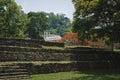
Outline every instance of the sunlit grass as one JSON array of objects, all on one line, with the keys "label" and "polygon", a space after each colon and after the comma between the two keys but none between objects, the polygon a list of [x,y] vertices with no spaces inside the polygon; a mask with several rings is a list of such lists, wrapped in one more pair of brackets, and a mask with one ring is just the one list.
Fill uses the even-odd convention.
[{"label": "sunlit grass", "polygon": [[91,73],[77,72],[61,72],[59,73],[44,74],[34,75],[33,74],[32,78],[28,79],[23,79],[26,80],[120,80],[120,74],[118,74],[112,73],[114,74],[110,73],[112,74],[106,73],[102,73],[104,74],[100,73],[101,74],[96,73]]},{"label": "sunlit grass", "polygon": [[114,49],[115,52],[120,52],[120,49]]},{"label": "sunlit grass", "polygon": [[20,64],[24,63],[22,64],[26,63],[30,63],[34,65],[39,65],[52,63],[61,63],[59,64],[71,63],[71,61],[9,61],[5,62],[0,62],[0,65],[9,65],[22,63]]},{"label": "sunlit grass", "polygon": [[49,49],[60,50],[64,50],[66,48],[62,47],[52,46],[42,46],[43,49]]}]

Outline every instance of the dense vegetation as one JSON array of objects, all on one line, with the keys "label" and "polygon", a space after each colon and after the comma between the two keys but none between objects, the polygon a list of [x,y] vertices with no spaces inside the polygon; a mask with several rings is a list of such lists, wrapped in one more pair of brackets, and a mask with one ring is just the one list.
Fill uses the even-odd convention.
[{"label": "dense vegetation", "polygon": [[69,30],[71,29],[70,26],[71,26],[70,19],[68,18],[63,14],[58,14],[42,12],[30,12],[27,14],[23,12],[25,11],[22,11],[21,7],[17,5],[15,1],[13,0],[0,0],[0,37],[13,37],[22,38],[27,37],[35,39],[41,38],[41,35],[42,37],[44,31],[47,30],[53,33],[54,34],[58,34],[62,36],[66,33],[65,32],[71,31]]},{"label": "dense vegetation", "polygon": [[71,30],[71,26],[70,19],[65,16],[65,14],[59,14],[49,13],[47,14],[48,16],[49,28],[50,32],[54,34],[58,34],[62,36],[67,32],[70,32]]},{"label": "dense vegetation", "polygon": [[[107,41],[111,43],[115,42],[119,42],[120,40],[119,36],[120,34],[120,9],[119,4],[120,6],[120,0],[72,0],[76,10],[74,14],[74,19],[72,24],[73,28],[74,33],[75,32],[78,32],[79,34],[79,38],[82,40],[91,39],[91,36],[93,40],[96,40],[101,38],[106,40]],[[92,35],[96,34],[94,33],[98,34],[93,38],[93,36]]]},{"label": "dense vegetation", "polygon": [[28,36],[29,37],[34,39],[38,38],[37,39],[41,38],[44,31],[44,30],[48,29],[48,23],[46,15],[44,12],[35,12],[37,13],[33,12],[29,12],[28,15],[29,20],[30,20],[28,24],[27,23],[27,28],[26,33]]},{"label": "dense vegetation", "polygon": [[24,36],[24,32],[26,28],[27,19],[26,14],[21,10],[21,6],[20,8],[13,0],[0,0],[0,37],[23,37]]}]

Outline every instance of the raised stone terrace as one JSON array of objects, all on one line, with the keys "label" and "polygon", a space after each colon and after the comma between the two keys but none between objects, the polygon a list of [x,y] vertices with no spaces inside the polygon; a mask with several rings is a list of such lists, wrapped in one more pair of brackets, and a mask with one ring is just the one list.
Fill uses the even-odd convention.
[{"label": "raised stone terrace", "polygon": [[[90,48],[76,47],[78,48],[67,48],[69,49],[64,48],[63,50],[55,49],[45,49],[41,47],[46,45],[49,46],[57,46],[57,45],[61,47],[62,46],[63,48],[64,44],[47,42],[42,41],[38,40],[26,39],[22,39],[4,38],[0,38],[0,75],[0,79],[4,78],[4,76],[11,76],[12,79],[13,75],[18,75],[20,72],[22,77],[23,77],[22,74],[25,74],[26,77],[27,75],[27,78],[31,78],[30,77],[28,73],[33,74],[47,73],[58,72],[72,71],[87,70],[101,70],[99,69],[106,70],[120,70],[120,53],[114,52],[111,51],[106,49]],[[9,71],[9,69],[14,71],[10,73],[10,74],[6,72],[10,72]],[[10,68],[12,65],[12,67],[16,67],[19,69]],[[6,67],[8,67],[8,70],[6,71]],[[2,73],[5,72],[7,73]],[[20,77],[19,75],[18,78]],[[37,61],[37,65],[36,63]],[[6,63],[8,64],[5,64]],[[24,72],[25,70],[25,73]]]}]

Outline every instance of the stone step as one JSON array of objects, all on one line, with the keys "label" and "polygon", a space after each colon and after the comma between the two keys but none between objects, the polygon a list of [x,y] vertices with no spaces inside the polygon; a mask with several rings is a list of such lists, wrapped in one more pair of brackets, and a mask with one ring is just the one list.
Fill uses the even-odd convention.
[{"label": "stone step", "polygon": [[13,46],[26,47],[33,47],[38,48],[42,47],[42,41],[38,40],[24,39],[16,39],[4,38],[0,38],[0,46]]},{"label": "stone step", "polygon": [[34,67],[32,63],[31,66],[27,66],[28,70],[32,73],[30,74],[39,74],[37,73],[42,74],[48,73],[59,72],[74,71],[85,70],[96,70],[101,69],[102,70],[106,70],[117,69],[115,70],[120,69],[120,66],[119,61],[114,62],[108,61],[72,61],[74,62],[64,63],[50,63],[38,65],[34,65]]},{"label": "stone step", "polygon": [[14,65],[0,65],[0,69],[16,69],[20,68],[20,66]]},{"label": "stone step", "polygon": [[0,46],[13,46],[26,47],[32,47],[39,48],[43,46],[39,44],[31,44],[33,43],[26,44],[16,43],[12,42],[14,43],[0,43]]},{"label": "stone step", "polygon": [[[16,64],[8,65],[10,64],[6,65],[1,65],[0,68],[0,80],[2,79],[5,80],[3,79],[7,80],[8,79],[9,80],[9,78],[23,78],[23,77],[26,78],[30,78],[30,75],[28,71],[26,70],[28,69],[26,69],[21,66],[15,65]],[[13,79],[11,79],[11,80],[12,80]]]},{"label": "stone step", "polygon": [[57,53],[67,53],[80,54],[84,53],[85,54],[109,54],[110,52],[110,54],[114,52],[107,50],[101,50],[89,49],[91,50],[87,49],[82,49],[84,50],[80,49],[79,50],[69,49],[62,50],[52,49],[41,49],[42,52]]},{"label": "stone step", "polygon": [[5,72],[3,73],[7,72],[5,73],[16,72],[26,72],[28,70],[24,69],[4,69],[6,70],[0,69],[1,74],[2,73]]},{"label": "stone step", "polygon": [[31,54],[35,52],[21,52],[9,51],[0,51],[0,54]]},{"label": "stone step", "polygon": [[11,76],[0,76],[0,80],[13,80],[24,79],[28,79],[32,77],[29,75],[13,75]]},{"label": "stone step", "polygon": [[0,51],[0,61],[4,61],[2,62],[7,61],[70,61],[68,60],[75,61],[85,61],[94,60],[92,61],[97,60],[120,60],[120,53],[101,53],[100,55],[99,51],[97,54],[97,52],[93,54],[91,53],[59,53],[55,52],[57,53],[52,53],[39,51],[35,50],[37,51],[26,52],[22,51],[24,52],[20,51],[21,52],[17,51]]},{"label": "stone step", "polygon": [[29,73],[27,72],[13,72],[7,73],[9,72],[2,72],[4,73],[0,73],[0,76],[13,75],[22,75],[20,74],[25,75]]},{"label": "stone step", "polygon": [[38,39],[21,39],[9,38],[0,38],[0,42],[4,42],[2,43],[7,42],[22,43],[42,43],[42,41]]},{"label": "stone step", "polygon": [[80,54],[76,55],[72,54],[71,56],[71,60],[84,61],[90,61],[88,60],[92,61],[103,60],[114,60],[118,57],[116,55],[112,54],[104,54],[106,55],[100,54]]},{"label": "stone step", "polygon": [[85,54],[107,54],[112,53],[114,52],[107,50],[109,51],[105,50],[107,51],[99,50],[91,50],[87,49],[85,50],[66,50],[66,51],[76,54],[84,53]]},{"label": "stone step", "polygon": [[20,47],[8,46],[0,46],[0,51],[6,51],[19,52],[40,52],[41,50],[41,48],[37,48],[25,47]]},{"label": "stone step", "polygon": [[84,70],[89,69],[120,69],[120,66],[119,61],[88,61],[84,62],[78,61],[77,64],[78,69],[86,69]]}]

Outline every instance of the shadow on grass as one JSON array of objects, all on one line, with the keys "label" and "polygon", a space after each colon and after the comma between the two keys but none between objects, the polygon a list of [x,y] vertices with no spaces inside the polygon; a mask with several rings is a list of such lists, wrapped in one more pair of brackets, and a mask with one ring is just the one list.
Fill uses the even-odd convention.
[{"label": "shadow on grass", "polygon": [[82,71],[77,73],[79,74],[83,73],[81,74],[88,74],[86,76],[74,77],[70,79],[67,80],[120,80],[120,70],[108,70],[110,71],[102,70],[98,70],[94,71]]},{"label": "shadow on grass", "polygon": [[110,75],[98,75],[100,76],[96,75],[98,76],[94,75],[92,76],[87,76],[75,78],[69,79],[70,80],[120,80],[120,77],[118,77]]},{"label": "shadow on grass", "polygon": [[79,72],[81,73],[90,74],[97,75],[101,75],[110,74],[108,75],[116,74],[120,74],[120,69],[102,69],[98,70],[84,70]]}]

